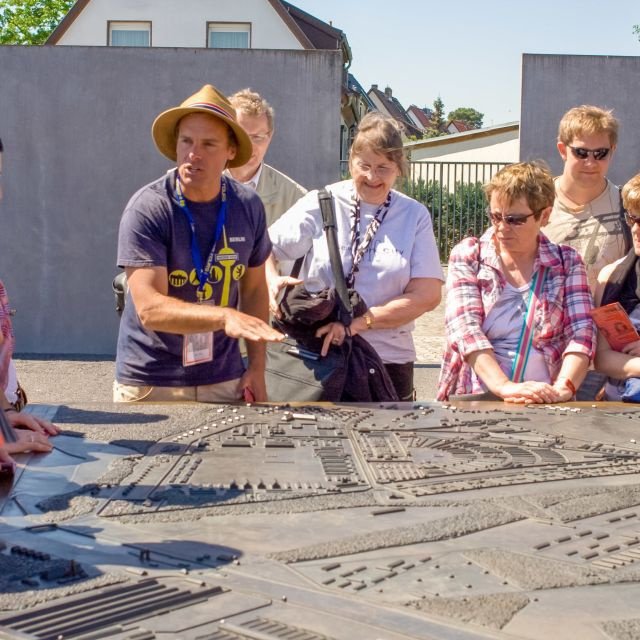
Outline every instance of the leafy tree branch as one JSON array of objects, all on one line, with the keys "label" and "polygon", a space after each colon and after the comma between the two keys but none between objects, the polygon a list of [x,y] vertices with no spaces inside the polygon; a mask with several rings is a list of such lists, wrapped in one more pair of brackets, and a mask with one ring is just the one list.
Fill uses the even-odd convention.
[{"label": "leafy tree branch", "polygon": [[0,0],[0,44],[27,45],[38,45],[43,44],[75,2],[75,0]]}]

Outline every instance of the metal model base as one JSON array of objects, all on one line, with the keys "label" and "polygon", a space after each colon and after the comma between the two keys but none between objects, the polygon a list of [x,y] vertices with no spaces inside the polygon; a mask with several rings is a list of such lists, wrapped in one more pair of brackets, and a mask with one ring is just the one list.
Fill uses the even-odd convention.
[{"label": "metal model base", "polygon": [[21,457],[12,488],[0,498],[0,638],[155,640],[394,640],[407,639],[468,640],[484,638],[623,640],[640,637],[640,422],[640,410],[634,406],[522,407],[480,403],[455,406],[433,404],[378,406],[82,405],[34,408],[64,428],[51,454]]}]

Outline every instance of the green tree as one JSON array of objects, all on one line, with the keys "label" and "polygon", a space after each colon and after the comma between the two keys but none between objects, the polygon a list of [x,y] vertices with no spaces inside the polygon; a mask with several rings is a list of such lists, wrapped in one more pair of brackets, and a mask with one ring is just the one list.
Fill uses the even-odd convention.
[{"label": "green tree", "polygon": [[640,40],[640,24],[633,26],[633,32],[637,35],[639,40]]},{"label": "green tree", "polygon": [[398,186],[399,190],[425,205],[431,213],[434,232],[438,246],[441,262],[446,263],[453,247],[466,236],[481,236],[488,225],[486,214],[486,202],[482,183],[457,181],[448,188],[437,180],[430,179],[426,180],[421,176],[414,180],[409,177],[403,179]]},{"label": "green tree", "polygon": [[438,136],[443,135],[445,126],[444,113],[445,112],[444,103],[439,95],[434,101],[431,119],[431,125],[427,130],[425,134],[427,138],[437,137]]},{"label": "green tree", "polygon": [[43,44],[51,33],[75,2],[75,0],[0,0],[0,44],[35,45]]},{"label": "green tree", "polygon": [[448,114],[448,120],[459,120],[470,126],[471,128],[478,129],[482,127],[484,114],[472,108],[466,107],[458,108]]}]

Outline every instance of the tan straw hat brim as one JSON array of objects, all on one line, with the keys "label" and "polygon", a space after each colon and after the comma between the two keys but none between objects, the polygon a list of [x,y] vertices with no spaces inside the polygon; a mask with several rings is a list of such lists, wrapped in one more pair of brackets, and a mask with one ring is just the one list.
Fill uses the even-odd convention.
[{"label": "tan straw hat brim", "polygon": [[238,167],[244,165],[252,155],[252,144],[245,130],[237,123],[235,111],[223,95],[218,92],[212,85],[205,85],[200,91],[189,98],[178,107],[169,109],[160,114],[155,120],[152,126],[152,136],[157,147],[162,154],[173,161],[177,160],[176,149],[176,141],[177,125],[182,118],[193,113],[203,113],[218,118],[228,125],[234,132],[237,142],[236,156],[228,163],[228,167]]}]

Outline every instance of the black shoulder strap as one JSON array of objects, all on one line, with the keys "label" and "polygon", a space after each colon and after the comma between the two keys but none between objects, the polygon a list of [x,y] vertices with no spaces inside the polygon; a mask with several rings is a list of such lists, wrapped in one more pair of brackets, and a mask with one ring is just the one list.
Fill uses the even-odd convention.
[{"label": "black shoulder strap", "polygon": [[626,211],[624,207],[622,195],[622,186],[618,184],[619,196],[620,200],[619,209],[620,222],[622,229],[622,233],[624,238],[625,248],[625,254],[629,252],[633,245],[633,240],[631,234],[631,230],[626,221],[625,217]]},{"label": "black shoulder strap", "polygon": [[326,189],[320,189],[318,192],[318,198],[323,220],[323,225],[328,245],[330,260],[335,282],[335,287],[339,302],[338,309],[338,320],[348,327],[351,324],[353,317],[352,305],[347,290],[345,277],[338,244],[335,214],[332,197]]}]

